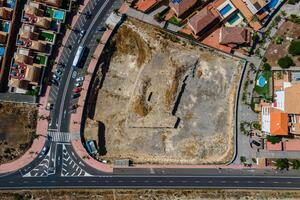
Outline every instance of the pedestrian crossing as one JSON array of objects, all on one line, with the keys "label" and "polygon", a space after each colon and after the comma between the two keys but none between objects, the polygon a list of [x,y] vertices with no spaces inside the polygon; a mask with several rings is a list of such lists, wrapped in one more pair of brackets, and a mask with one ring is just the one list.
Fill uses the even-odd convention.
[{"label": "pedestrian crossing", "polygon": [[58,142],[70,142],[70,133],[66,132],[58,132],[48,131],[48,136],[50,137],[51,141]]}]

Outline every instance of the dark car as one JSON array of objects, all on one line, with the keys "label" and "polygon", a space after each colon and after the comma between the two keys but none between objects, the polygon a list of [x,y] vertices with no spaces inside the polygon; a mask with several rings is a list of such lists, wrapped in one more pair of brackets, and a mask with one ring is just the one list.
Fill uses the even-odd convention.
[{"label": "dark car", "polygon": [[80,93],[76,93],[72,95],[72,99],[76,99],[76,98],[80,97]]},{"label": "dark car", "polygon": [[58,86],[59,84],[59,83],[56,79],[52,79],[51,82],[53,85]]},{"label": "dark car", "polygon": [[252,143],[257,146],[260,147],[262,145],[260,143],[255,140],[253,140]]}]

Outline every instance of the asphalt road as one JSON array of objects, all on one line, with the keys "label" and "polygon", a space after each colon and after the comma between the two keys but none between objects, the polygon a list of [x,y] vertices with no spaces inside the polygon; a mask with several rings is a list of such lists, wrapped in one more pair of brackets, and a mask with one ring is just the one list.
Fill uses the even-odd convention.
[{"label": "asphalt road", "polygon": [[[70,107],[75,101],[71,99],[72,91],[76,77],[71,75],[81,73],[78,69],[74,70],[71,66],[76,52],[79,45],[77,41],[78,34],[72,32],[68,40],[67,45],[72,45],[71,49],[65,48],[62,56],[62,60],[66,65],[59,87],[51,87],[50,95],[55,105],[51,113],[51,121],[49,125],[49,139],[46,143],[47,151],[41,154],[31,163],[27,166],[15,172],[0,175],[0,189],[41,188],[146,188],[226,188],[281,189],[300,189],[300,177],[298,171],[292,171],[286,172],[271,170],[247,169],[201,169],[189,168],[179,169],[163,168],[159,169],[149,168],[115,168],[113,173],[105,173],[94,169],[86,165],[75,153],[69,141],[68,129],[70,121]],[[89,47],[93,53],[95,46],[95,36],[98,37],[100,33],[96,33],[96,30],[103,26],[105,20],[118,1],[108,0],[91,0],[86,10],[92,13],[92,18],[88,19],[83,15],[81,15],[75,29],[88,30],[86,35],[81,42],[81,45]],[[100,17],[94,18],[97,14]]]}]

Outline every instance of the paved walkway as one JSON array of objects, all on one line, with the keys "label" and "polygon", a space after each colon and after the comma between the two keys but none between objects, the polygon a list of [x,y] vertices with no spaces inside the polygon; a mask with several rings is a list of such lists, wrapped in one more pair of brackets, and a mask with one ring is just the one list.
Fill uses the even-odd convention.
[{"label": "paved walkway", "polygon": [[[39,137],[34,140],[32,145],[28,151],[22,156],[18,159],[12,162],[0,165],[0,173],[6,173],[18,170],[19,169],[26,166],[36,158],[38,154],[42,149],[46,141],[48,125],[48,122],[46,118],[50,115],[49,111],[46,110],[47,103],[50,90],[50,86],[46,86],[46,92],[44,96],[40,98],[39,104],[40,104],[38,115],[39,117],[37,123],[36,131],[39,136]],[[66,42],[68,37],[71,32],[72,31],[68,30],[67,31],[63,39],[63,45]],[[77,20],[79,16],[78,12],[77,15],[73,17],[72,22],[72,27],[75,25]],[[80,6],[79,10],[83,10],[89,1],[90,0],[85,0],[83,5]],[[60,49],[59,47],[59,53],[55,61],[58,61],[61,55],[63,48],[62,46]],[[53,69],[54,71],[57,66],[58,65],[53,65]]]},{"label": "paved walkway", "polygon": [[0,101],[7,102],[21,103],[32,104],[36,104],[37,102],[37,97],[33,96],[27,95],[16,93],[11,93],[7,92],[5,93],[0,93]]},{"label": "paved walkway", "polygon": [[37,124],[36,131],[39,137],[35,139],[34,139],[33,143],[28,151],[22,156],[18,159],[12,162],[0,165],[0,173],[5,173],[15,171],[23,167],[24,167],[34,160],[42,149],[45,143],[47,135],[48,122],[45,118],[49,116],[49,111],[46,110],[47,101],[50,89],[47,85],[45,96],[41,97],[40,100],[40,105],[38,113],[38,119]]}]

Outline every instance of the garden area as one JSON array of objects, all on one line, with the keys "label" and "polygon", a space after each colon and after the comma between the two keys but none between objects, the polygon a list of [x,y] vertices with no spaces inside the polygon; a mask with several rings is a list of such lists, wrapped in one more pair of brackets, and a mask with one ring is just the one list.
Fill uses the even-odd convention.
[{"label": "garden area", "polygon": [[279,28],[276,34],[268,48],[265,54],[265,58],[267,59],[269,65],[273,67],[278,66],[282,68],[288,68],[292,66],[300,66],[300,39],[299,35],[300,29],[300,24],[295,22],[291,20],[284,22]]},{"label": "garden area", "polygon": [[263,97],[266,99],[272,98],[271,97],[271,84],[272,72],[270,71],[262,71],[258,73],[255,83],[255,85],[254,89],[258,96]]}]

